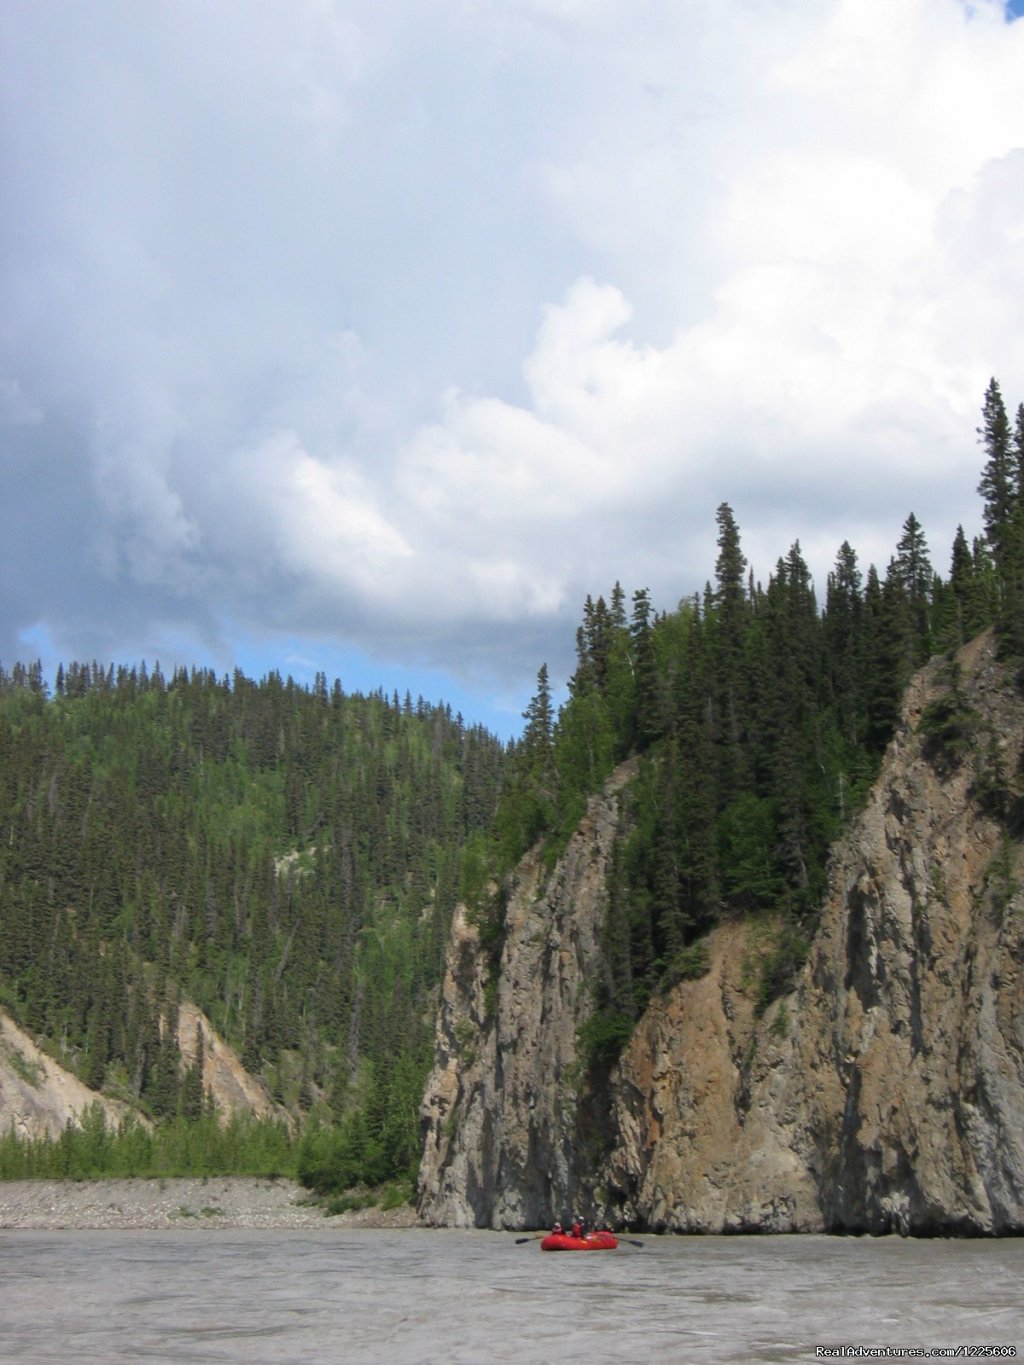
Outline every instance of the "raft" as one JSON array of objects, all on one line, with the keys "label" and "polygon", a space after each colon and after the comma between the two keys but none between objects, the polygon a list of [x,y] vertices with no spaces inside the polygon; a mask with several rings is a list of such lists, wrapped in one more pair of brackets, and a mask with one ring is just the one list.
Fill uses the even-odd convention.
[{"label": "raft", "polygon": [[540,1245],[542,1251],[563,1251],[609,1250],[618,1247],[618,1239],[611,1231],[599,1230],[587,1234],[583,1237],[578,1237],[565,1233],[550,1233],[542,1239]]}]

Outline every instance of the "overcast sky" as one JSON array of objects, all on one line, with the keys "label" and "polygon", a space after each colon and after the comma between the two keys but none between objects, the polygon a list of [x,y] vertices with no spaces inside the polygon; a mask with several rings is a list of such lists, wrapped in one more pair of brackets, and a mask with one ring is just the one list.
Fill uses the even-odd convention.
[{"label": "overcast sky", "polygon": [[585,595],[649,586],[656,608],[672,608],[714,574],[716,506],[728,500],[758,579],[799,539],[820,591],[843,539],[883,573],[910,511],[923,523],[936,569],[946,574],[955,526],[980,530],[978,411],[991,374],[1014,408],[1024,395],[1024,28],[1000,0],[140,0],[5,0],[0,9],[0,461],[0,660],[157,661],[340,678],[347,690],[395,687],[439,699],[506,735],[517,732],[541,661],[564,682]]}]

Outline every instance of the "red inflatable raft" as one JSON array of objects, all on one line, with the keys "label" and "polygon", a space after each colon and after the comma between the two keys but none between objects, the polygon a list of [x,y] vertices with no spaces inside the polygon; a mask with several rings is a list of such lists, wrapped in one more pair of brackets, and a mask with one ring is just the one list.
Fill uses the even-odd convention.
[{"label": "red inflatable raft", "polygon": [[618,1238],[608,1230],[598,1230],[579,1237],[566,1233],[551,1233],[544,1237],[540,1243],[542,1251],[563,1251],[609,1250],[618,1247]]}]

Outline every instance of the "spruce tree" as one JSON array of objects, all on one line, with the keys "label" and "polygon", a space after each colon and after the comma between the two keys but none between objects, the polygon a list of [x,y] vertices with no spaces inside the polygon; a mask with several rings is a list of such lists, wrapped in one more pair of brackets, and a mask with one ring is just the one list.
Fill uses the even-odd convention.
[{"label": "spruce tree", "polygon": [[716,585],[713,597],[713,630],[715,665],[715,704],[720,774],[718,783],[720,799],[727,802],[741,791],[746,777],[746,764],[743,742],[744,698],[743,656],[746,627],[749,613],[745,589],[745,573],[747,562],[741,551],[739,531],[731,509],[727,503],[721,503],[716,514],[719,553],[716,562]]},{"label": "spruce tree", "polygon": [[983,406],[983,424],[978,430],[979,439],[987,455],[978,488],[983,500],[983,522],[988,540],[992,548],[997,570],[1003,573],[1007,539],[1019,480],[1017,455],[1012,442],[1010,426],[1000,388],[996,380],[992,378],[986,391]]},{"label": "spruce tree", "polygon": [[632,619],[630,628],[635,686],[636,742],[641,749],[646,748],[663,732],[665,724],[662,685],[655,659],[650,614],[651,609],[648,589],[641,589],[634,594]]},{"label": "spruce tree", "polygon": [[865,723],[864,688],[865,652],[862,579],[855,550],[844,540],[837,555],[834,569],[828,576],[824,628],[829,663],[831,686],[841,733],[851,748],[862,741]]},{"label": "spruce tree", "polygon": [[522,743],[525,751],[536,766],[543,768],[550,758],[554,721],[554,715],[547,663],[542,663],[537,675],[537,690],[523,715],[527,723],[524,731]]},{"label": "spruce tree", "polygon": [[925,535],[912,511],[905,522],[890,571],[902,593],[905,605],[907,638],[905,646],[911,669],[923,664],[931,654],[931,597],[934,578]]}]

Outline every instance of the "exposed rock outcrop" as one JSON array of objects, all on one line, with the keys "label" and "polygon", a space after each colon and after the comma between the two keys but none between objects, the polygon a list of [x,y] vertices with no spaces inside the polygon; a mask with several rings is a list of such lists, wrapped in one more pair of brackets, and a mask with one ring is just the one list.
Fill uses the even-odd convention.
[{"label": "exposed rock outcrop", "polygon": [[[751,980],[776,926],[766,922],[722,925],[710,938],[710,972],[651,1003],[612,1077],[610,1149],[588,1153],[580,1138],[573,1042],[589,1006],[585,983],[594,970],[604,873],[613,846],[617,803],[612,791],[591,805],[587,821],[549,881],[528,861],[512,902],[495,1019],[483,1024],[479,960],[468,925],[457,925],[438,1038],[438,1063],[424,1102],[427,1142],[421,1187],[421,1214],[427,1221],[515,1226],[542,1225],[570,1203],[644,1227],[683,1231],[848,1231],[984,1234],[1024,1231],[1024,851],[985,798],[994,785],[1020,786],[1024,701],[987,635],[961,651],[955,691],[949,662],[934,661],[912,682],[900,724],[867,804],[834,852],[828,892],[810,951],[792,992],[757,1016]],[[481,1026],[471,1065],[456,1022],[464,1016]],[[936,735],[936,706],[958,723]],[[581,896],[583,867],[593,880]]]},{"label": "exposed rock outcrop", "polygon": [[87,1108],[95,1101],[101,1103],[108,1126],[115,1126],[128,1111],[128,1106],[100,1096],[39,1048],[33,1040],[4,1012],[0,1010],[0,1132],[13,1131],[20,1139],[57,1138],[69,1121],[78,1122]]},{"label": "exposed rock outcrop", "polygon": [[[69,1122],[79,1123],[85,1110],[98,1101],[111,1128],[131,1111],[147,1122],[132,1106],[96,1092],[45,1052],[7,1014],[0,1009],[0,1134],[12,1131],[21,1138],[58,1137]],[[262,1082],[245,1070],[238,1055],[213,1028],[205,1014],[187,1000],[179,1006],[178,1040],[184,1066],[194,1064],[197,1035],[203,1038],[203,1084],[225,1120],[237,1113],[250,1113],[258,1117],[284,1116],[284,1111],[275,1104]]]},{"label": "exposed rock outcrop", "polygon": [[422,1106],[425,1145],[420,1178],[419,1216],[433,1225],[515,1227],[540,1225],[579,1187],[587,1155],[580,1151],[575,1114],[577,1029],[592,1010],[588,992],[606,906],[606,879],[619,819],[619,795],[634,770],[628,763],[618,770],[601,795],[592,799],[581,824],[550,876],[536,853],[522,860],[509,891],[499,975],[494,989],[478,931],[461,908],[455,917],[438,1022],[436,1060]]},{"label": "exposed rock outcrop", "polygon": [[206,1015],[190,1001],[183,1001],[179,1007],[178,1026],[178,1043],[184,1065],[191,1066],[195,1062],[197,1036],[201,1036],[203,1051],[203,1088],[213,1099],[220,1114],[226,1119],[240,1113],[249,1113],[259,1118],[284,1115],[283,1109],[275,1104],[263,1082],[246,1070],[237,1052],[214,1029]]}]

